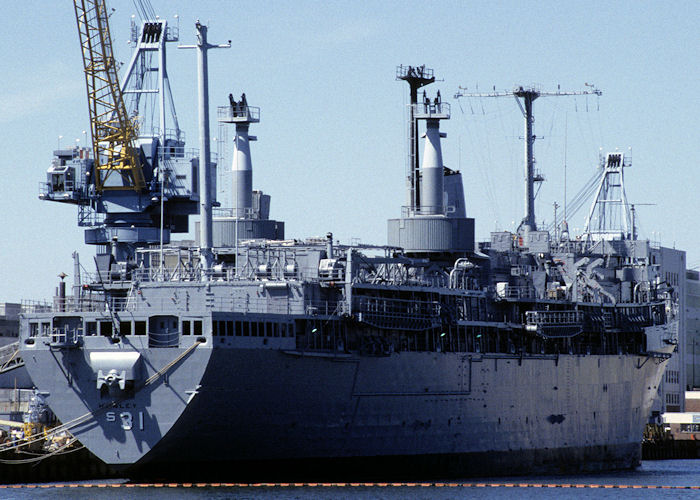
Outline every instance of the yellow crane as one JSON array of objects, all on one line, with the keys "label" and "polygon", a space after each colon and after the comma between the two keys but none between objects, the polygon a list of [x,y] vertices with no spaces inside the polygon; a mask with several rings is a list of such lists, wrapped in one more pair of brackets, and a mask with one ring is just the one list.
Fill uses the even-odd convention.
[{"label": "yellow crane", "polygon": [[90,117],[95,167],[95,187],[98,192],[109,190],[130,190],[141,191],[146,187],[139,155],[134,145],[137,134],[136,126],[128,116],[119,84],[116,64],[113,54],[106,4],[105,0],[74,0],[75,11],[82,52]]}]

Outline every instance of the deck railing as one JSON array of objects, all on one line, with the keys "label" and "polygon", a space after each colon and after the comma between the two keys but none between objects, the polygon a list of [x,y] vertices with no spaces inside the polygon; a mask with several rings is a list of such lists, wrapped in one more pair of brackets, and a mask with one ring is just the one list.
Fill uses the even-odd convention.
[{"label": "deck railing", "polygon": [[[182,300],[173,297],[141,298],[138,295],[124,298],[112,298],[108,301],[95,299],[67,300],[61,303],[55,302],[40,302],[29,304],[23,311],[30,314],[39,313],[79,313],[100,312],[106,315],[125,311],[132,312],[174,311],[174,312],[190,310],[191,305]],[[343,314],[346,310],[346,302],[342,301],[301,300],[278,299],[263,297],[251,297],[215,297],[206,299],[205,306],[208,311],[217,311],[268,314],[278,314],[324,316]]]}]

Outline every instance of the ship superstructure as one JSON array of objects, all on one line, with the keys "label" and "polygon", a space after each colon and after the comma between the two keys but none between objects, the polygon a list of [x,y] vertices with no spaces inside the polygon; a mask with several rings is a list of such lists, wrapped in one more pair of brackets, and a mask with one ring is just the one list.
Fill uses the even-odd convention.
[{"label": "ship superstructure", "polygon": [[[668,273],[683,266],[683,253],[655,247],[629,230],[618,234],[590,230],[586,238],[557,237],[535,227],[530,201],[523,231],[493,233],[489,242],[474,244],[474,220],[466,216],[461,174],[443,166],[440,124],[451,112],[439,94],[418,100],[418,90],[435,80],[431,69],[401,65],[396,76],[411,86],[407,206],[388,225],[388,245],[340,245],[332,236],[299,240],[284,239],[283,224],[269,220],[269,197],[253,192],[248,127],[259,119],[259,110],[236,98],[219,110],[220,121],[236,125],[234,171],[236,203],[228,215],[213,218],[212,230],[202,229],[198,246],[170,243],[166,235],[182,227],[197,197],[194,168],[207,177],[206,162],[178,154],[182,136],[164,140],[162,131],[140,145],[145,187],[140,190],[99,190],[87,180],[97,168],[85,150],[58,151],[54,167],[66,167],[61,181],[51,169],[43,197],[56,201],[68,201],[106,216],[101,224],[88,229],[86,239],[99,245],[95,276],[83,275],[71,296],[59,297],[52,306],[23,316],[21,327],[22,356],[36,386],[66,428],[103,461],[130,474],[225,472],[271,478],[289,475],[350,477],[370,473],[386,477],[415,477],[430,470],[441,476],[634,467],[640,460],[642,430],[678,331],[678,294]],[[168,27],[152,28],[146,20],[138,35],[147,45]],[[425,128],[422,164],[417,143],[422,122]],[[609,167],[625,160],[613,152],[605,158]],[[130,211],[109,210],[125,197]],[[214,200],[200,209],[204,219]],[[189,188],[175,181],[186,175]]]}]

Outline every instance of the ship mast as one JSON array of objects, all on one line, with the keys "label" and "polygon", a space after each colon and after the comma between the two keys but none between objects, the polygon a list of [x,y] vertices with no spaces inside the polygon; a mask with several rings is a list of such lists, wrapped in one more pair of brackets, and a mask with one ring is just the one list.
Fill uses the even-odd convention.
[{"label": "ship mast", "polygon": [[420,166],[418,153],[419,147],[418,122],[415,113],[418,95],[418,89],[435,81],[434,73],[432,69],[424,67],[425,65],[413,67],[414,66],[397,66],[396,79],[406,81],[410,86],[409,129],[409,154],[408,177],[409,198],[408,202],[410,213],[415,213],[421,205]]},{"label": "ship mast", "polygon": [[587,84],[592,89],[582,91],[562,91],[558,88],[556,92],[544,92],[534,87],[527,88],[522,86],[515,87],[512,91],[481,93],[472,93],[466,92],[466,88],[462,88],[455,94],[455,98],[466,97],[497,97],[514,96],[525,120],[524,132],[525,144],[524,152],[525,156],[524,160],[526,175],[525,215],[517,230],[520,235],[537,230],[534,205],[535,197],[534,183],[544,181],[542,176],[535,173],[534,144],[536,137],[534,133],[534,123],[533,104],[536,99],[542,96],[561,96],[594,94],[600,96],[603,92]]},{"label": "ship mast", "polygon": [[210,270],[213,260],[212,249],[213,245],[212,230],[212,197],[211,178],[210,155],[208,97],[208,60],[207,53],[210,48],[231,48],[230,40],[228,44],[209,44],[207,40],[207,27],[198,21],[195,24],[197,32],[197,45],[179,45],[179,49],[197,49],[198,75],[199,127],[200,150],[199,155],[199,179],[200,201],[200,251],[203,267],[206,271]]}]

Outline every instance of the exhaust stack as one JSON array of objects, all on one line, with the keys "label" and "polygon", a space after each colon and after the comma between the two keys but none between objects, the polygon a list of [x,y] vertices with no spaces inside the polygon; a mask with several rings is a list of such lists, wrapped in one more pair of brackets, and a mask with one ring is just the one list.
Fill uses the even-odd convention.
[{"label": "exhaust stack", "polygon": [[[440,120],[450,119],[450,104],[442,102],[440,92],[431,100],[423,90],[422,99],[418,100],[417,89],[435,81],[433,70],[420,66],[398,66],[397,79],[406,81],[410,87],[409,142],[408,205],[402,207],[401,218],[388,220],[388,245],[403,248],[406,254],[442,258],[456,254],[463,255],[474,251],[474,219],[465,217],[464,196],[460,173],[447,168],[443,164],[441,139],[447,135],[439,131]],[[420,121],[425,121],[425,127],[422,164],[418,158],[418,126]]]},{"label": "exhaust stack", "polygon": [[249,124],[259,122],[259,108],[249,107],[244,92],[240,101],[236,102],[230,93],[229,98],[231,109],[231,120],[235,125],[236,132],[234,142],[234,151],[232,165],[232,182],[234,210],[233,217],[240,219],[252,219],[253,204],[252,171],[252,163],[249,142],[257,139],[253,136],[249,136]]},{"label": "exhaust stack", "polygon": [[430,215],[445,214],[443,197],[444,189],[443,163],[440,140],[441,136],[439,129],[439,119],[430,118],[426,120],[426,128],[423,158],[421,172],[421,178],[423,198],[418,212],[421,214]]},{"label": "exhaust stack", "polygon": [[238,101],[234,99],[233,95],[229,93],[229,106],[218,106],[218,123],[235,124],[234,147],[232,165],[232,207],[228,216],[214,217],[213,224],[213,247],[237,247],[240,240],[260,239],[277,240],[284,239],[284,222],[269,219],[270,202],[271,197],[258,190],[253,190],[252,179],[253,173],[250,143],[258,138],[249,134],[250,124],[260,122],[260,108],[248,105],[245,92]]}]

